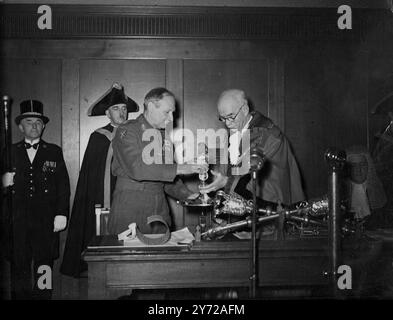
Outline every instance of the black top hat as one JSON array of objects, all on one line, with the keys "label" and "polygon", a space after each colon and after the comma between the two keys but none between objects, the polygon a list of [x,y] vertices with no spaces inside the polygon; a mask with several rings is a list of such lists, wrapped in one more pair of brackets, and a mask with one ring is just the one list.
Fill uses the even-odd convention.
[{"label": "black top hat", "polygon": [[136,102],[127,96],[124,92],[124,88],[118,83],[114,83],[110,89],[97,101],[89,108],[88,112],[88,116],[96,116],[105,115],[105,111],[110,107],[117,104],[125,104],[127,108],[128,112],[135,112],[139,111],[139,107]]},{"label": "black top hat", "polygon": [[20,121],[25,118],[31,117],[40,118],[44,123],[44,124],[48,123],[49,119],[49,118],[43,115],[43,106],[42,102],[35,100],[26,100],[20,103],[20,112],[21,114],[15,118],[15,121],[17,125],[19,125]]}]

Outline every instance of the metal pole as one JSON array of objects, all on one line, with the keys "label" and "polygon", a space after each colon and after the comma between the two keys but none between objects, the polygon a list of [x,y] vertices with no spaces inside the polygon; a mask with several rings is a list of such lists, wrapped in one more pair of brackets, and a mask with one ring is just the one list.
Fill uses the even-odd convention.
[{"label": "metal pole", "polygon": [[252,256],[250,269],[250,298],[255,298],[256,294],[258,262],[257,252],[256,231],[256,218],[258,210],[257,201],[257,184],[258,172],[263,166],[265,158],[264,154],[256,148],[252,148],[250,152],[250,167],[253,189],[253,204],[252,217],[252,223],[251,230],[252,228],[251,237],[251,246]]},{"label": "metal pole", "polygon": [[5,139],[5,143],[4,147],[5,153],[5,170],[9,172],[12,168],[11,157],[11,147],[12,141],[9,118],[10,116],[10,100],[9,96],[6,95],[2,97],[3,108],[4,112],[4,121]]},{"label": "metal pole", "polygon": [[251,239],[251,248],[252,252],[250,284],[250,298],[255,298],[256,296],[257,273],[257,257],[256,234],[256,224],[257,202],[256,196],[257,176],[257,171],[253,171],[252,173],[253,195],[253,202],[254,204],[252,212]]},{"label": "metal pole", "polygon": [[[14,288],[15,282],[13,270],[13,256],[14,252],[13,243],[13,219],[12,198],[13,188],[11,186],[6,189],[5,200],[5,212],[6,212],[5,216],[1,217],[2,223],[6,223],[7,225],[2,226],[2,231],[6,231],[7,237],[5,246],[9,245],[6,256],[10,259],[10,271],[11,289],[10,287],[11,295],[11,300],[14,296]],[[12,138],[10,122],[9,120],[11,112],[10,108],[11,104],[11,100],[9,96],[5,95],[2,98],[3,111],[4,125],[4,167],[4,171],[0,174],[13,171],[12,162],[11,150],[12,146]]]},{"label": "metal pole", "polygon": [[328,233],[329,261],[330,259],[329,265],[330,269],[329,272],[333,295],[338,296],[337,279],[337,270],[341,260],[341,243],[340,232],[341,228],[340,213],[341,208],[340,204],[339,179],[340,173],[344,165],[346,159],[346,155],[344,151],[333,149],[328,149],[325,154],[325,158],[329,166],[328,191],[329,214],[328,225]]}]

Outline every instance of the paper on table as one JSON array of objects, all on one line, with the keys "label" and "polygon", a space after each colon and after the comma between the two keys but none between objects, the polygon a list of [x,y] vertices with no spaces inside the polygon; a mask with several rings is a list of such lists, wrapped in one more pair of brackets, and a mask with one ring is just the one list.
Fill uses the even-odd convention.
[{"label": "paper on table", "polygon": [[[133,238],[128,238],[128,237],[124,239],[124,246],[139,247],[162,246],[175,246],[188,245],[192,243],[195,239],[194,237],[187,227],[184,228],[173,232],[171,232],[171,237],[168,242],[164,243],[165,244],[153,245],[148,245],[140,241],[137,237]],[[151,238],[158,237],[162,236],[162,234],[148,234],[150,235],[146,235]]]},{"label": "paper on table", "polygon": [[179,244],[191,244],[195,239],[193,235],[186,226],[185,228],[175,231],[171,233],[171,237],[169,241],[173,241]]},{"label": "paper on table", "polygon": [[118,235],[118,240],[123,240],[127,239],[127,238],[131,240],[131,239],[135,239],[136,235],[136,223],[131,223],[128,227],[128,229],[119,234]]}]

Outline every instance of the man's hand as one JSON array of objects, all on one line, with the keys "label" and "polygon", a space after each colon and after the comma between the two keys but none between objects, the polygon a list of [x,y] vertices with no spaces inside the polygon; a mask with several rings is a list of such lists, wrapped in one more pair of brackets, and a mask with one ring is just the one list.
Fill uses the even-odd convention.
[{"label": "man's hand", "polygon": [[54,232],[58,232],[64,230],[67,224],[67,217],[62,215],[56,215],[54,219]]},{"label": "man's hand", "polygon": [[188,200],[194,200],[198,198],[200,194],[198,193],[194,193],[187,197]]},{"label": "man's hand", "polygon": [[228,177],[217,171],[211,170],[211,172],[215,178],[213,182],[203,187],[200,187],[200,191],[202,194],[206,194],[212,192],[212,191],[216,191],[224,187],[225,187],[226,184],[228,180]]},{"label": "man's hand", "polygon": [[15,172],[6,172],[2,177],[2,184],[4,188],[6,188],[10,186],[14,185],[14,180]]},{"label": "man's hand", "polygon": [[177,170],[176,174],[179,175],[186,175],[203,172],[208,170],[208,164],[178,164],[177,166]]}]

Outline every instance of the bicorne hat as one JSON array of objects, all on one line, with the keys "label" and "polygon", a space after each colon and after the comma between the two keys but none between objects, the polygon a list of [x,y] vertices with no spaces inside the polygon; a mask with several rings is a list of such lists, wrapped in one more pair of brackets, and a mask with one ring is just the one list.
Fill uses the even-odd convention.
[{"label": "bicorne hat", "polygon": [[88,112],[88,116],[96,116],[105,115],[105,111],[109,108],[114,105],[121,104],[125,104],[128,112],[135,112],[139,111],[139,107],[137,103],[125,94],[123,86],[115,82],[110,89],[97,101],[89,108]]},{"label": "bicorne hat", "polygon": [[49,119],[49,118],[43,115],[43,103],[37,100],[25,100],[20,103],[20,115],[18,115],[15,119],[16,124],[19,125],[22,119],[30,117],[39,118],[44,122],[44,124],[48,123]]}]

